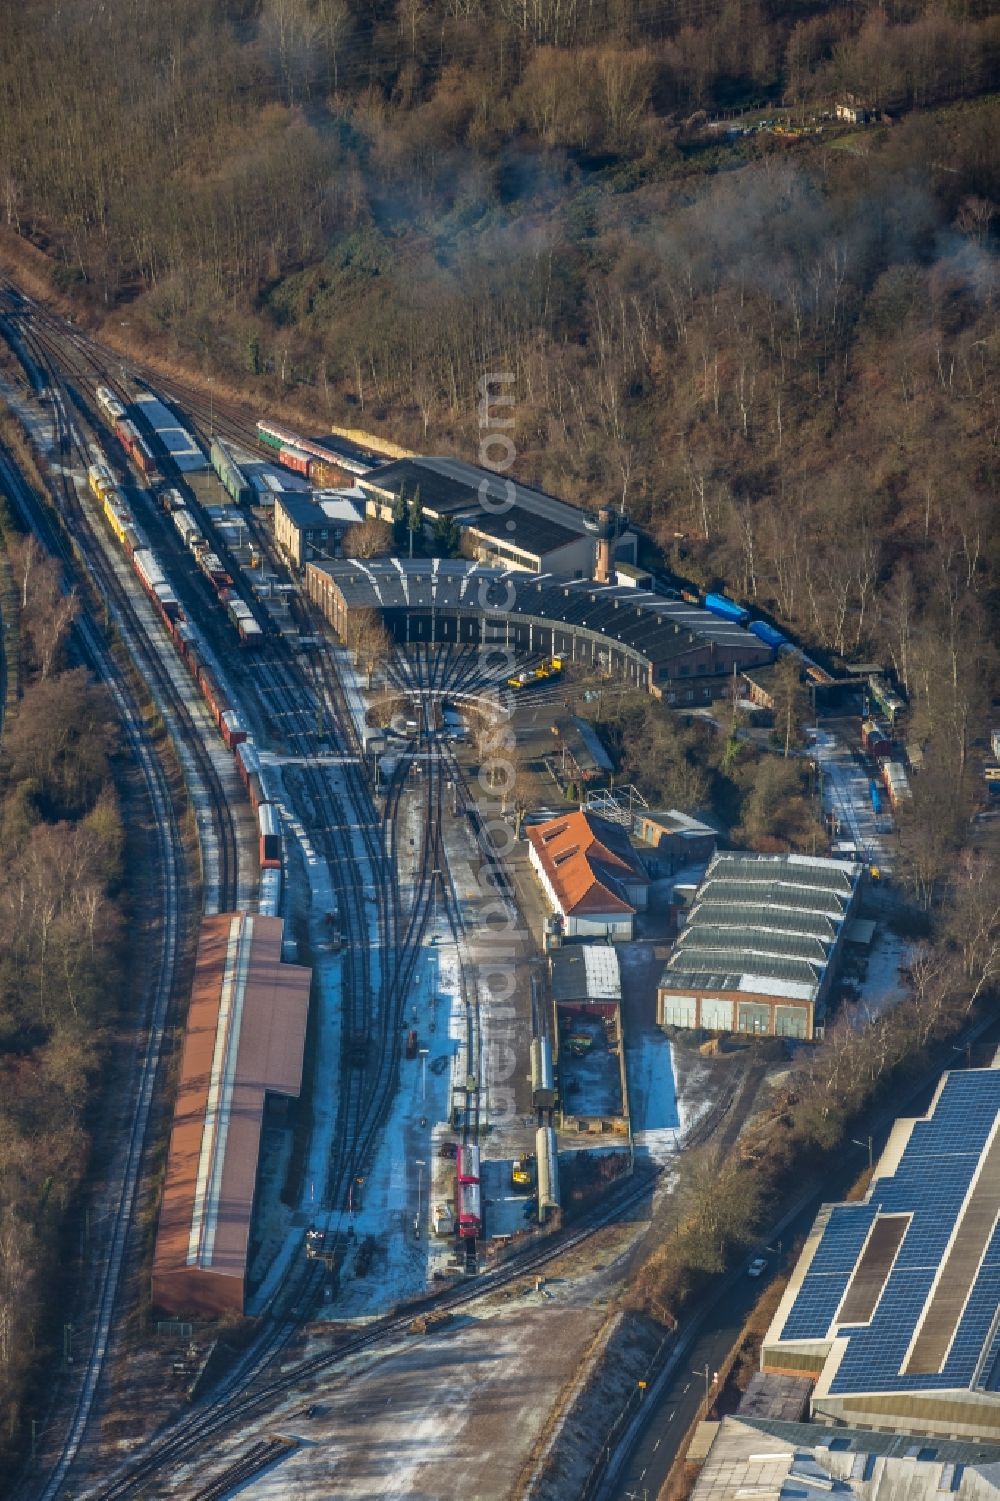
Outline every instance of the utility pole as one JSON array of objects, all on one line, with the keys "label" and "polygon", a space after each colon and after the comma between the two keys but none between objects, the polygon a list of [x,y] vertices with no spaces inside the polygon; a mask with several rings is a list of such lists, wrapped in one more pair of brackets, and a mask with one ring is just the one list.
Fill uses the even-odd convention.
[{"label": "utility pole", "polygon": [[425,1160],[417,1159],[415,1161],[418,1168],[418,1200],[417,1213],[414,1222],[414,1233],[415,1237],[419,1237],[422,1209],[422,1186],[423,1170],[426,1165]]},{"label": "utility pole", "polygon": [[873,1170],[873,1137],[869,1134],[865,1139],[861,1140],[852,1138],[852,1143],[861,1147],[867,1146],[868,1158],[868,1165],[869,1175]]}]

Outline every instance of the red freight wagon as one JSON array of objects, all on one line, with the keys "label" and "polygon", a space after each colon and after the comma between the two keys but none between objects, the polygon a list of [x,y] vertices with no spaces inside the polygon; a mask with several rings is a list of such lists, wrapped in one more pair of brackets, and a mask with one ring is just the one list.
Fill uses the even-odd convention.
[{"label": "red freight wagon", "polygon": [[456,1185],[456,1218],[459,1236],[464,1239],[475,1239],[480,1235],[482,1227],[481,1200],[481,1190],[478,1182],[469,1183],[459,1180]]},{"label": "red freight wagon", "polygon": [[310,467],[310,458],[300,450],[285,446],[278,450],[279,463],[305,477],[309,477]]},{"label": "red freight wagon", "polygon": [[456,1170],[458,1181],[466,1184],[480,1182],[480,1149],[473,1145],[461,1145],[458,1151],[456,1161]]},{"label": "red freight wagon", "polygon": [[221,715],[220,728],[224,742],[229,750],[234,751],[236,747],[247,740],[247,731],[243,726],[238,713],[234,710],[228,710]]},{"label": "red freight wagon", "polygon": [[281,837],[279,820],[273,804],[266,802],[258,807],[259,846],[259,861],[262,869],[281,868]]}]

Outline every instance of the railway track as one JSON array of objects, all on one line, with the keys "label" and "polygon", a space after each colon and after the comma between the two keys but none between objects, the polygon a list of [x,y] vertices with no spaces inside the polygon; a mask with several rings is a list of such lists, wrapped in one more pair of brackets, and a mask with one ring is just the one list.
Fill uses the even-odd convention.
[{"label": "railway track", "polygon": [[[44,380],[55,422],[55,449],[60,459],[53,472],[53,493],[63,530],[31,501],[30,491],[23,487],[20,509],[25,520],[62,564],[67,578],[73,578],[82,564],[97,585],[119,635],[140,675],[150,685],[186,765],[192,797],[200,794],[210,807],[218,859],[217,898],[221,911],[236,904],[238,888],[238,845],[232,812],[209,753],[166,663],[173,663],[172,648],[150,612],[137,607],[116,568],[114,554],[99,533],[100,520],[87,515],[65,461],[86,465],[89,458],[82,435],[70,414],[75,403],[87,419],[86,404],[68,387],[60,368],[60,350],[45,338],[18,328],[18,340],[28,357],[25,366],[34,387]],[[96,1331],[82,1373],[65,1442],[38,1496],[44,1501],[56,1500],[79,1450],[95,1401],[108,1350],[125,1259],[155,1081],[163,1046],[167,1009],[172,989],[180,905],[177,851],[182,845],[162,767],[141,727],[141,715],[112,656],[89,619],[84,624],[89,655],[100,675],[112,684],[119,714],[132,716],[127,734],[150,790],[163,882],[169,961],[161,975],[149,1012],[148,1046],[141,1065],[137,1101],[125,1150],[125,1167],[109,1222],[113,1227],[106,1254],[94,1261],[103,1267],[96,1293]]]},{"label": "railway track", "polygon": [[[89,1347],[72,1404],[65,1436],[48,1475],[37,1493],[40,1501],[55,1501],[78,1453],[90,1417],[109,1346],[136,1198],[157,1070],[160,1063],[177,959],[183,901],[178,854],[180,839],[166,777],[129,684],[88,612],[84,609],[73,626],[84,653],[112,696],[128,743],[143,779],[154,822],[154,856],[160,877],[162,913],[153,983],[142,1022],[147,1040],[139,1062],[137,1101],[111,1193],[112,1207],[105,1223],[104,1245],[95,1247],[101,1269],[89,1330]],[[13,506],[49,553],[63,565],[65,587],[74,574],[69,547],[6,453],[0,451],[0,479]]]},{"label": "railway track", "polygon": [[[400,1018],[434,903],[458,938],[462,916],[443,854],[443,794],[449,776],[463,799],[460,770],[447,747],[418,735],[425,797],[421,845],[414,895],[407,907],[392,876],[390,856],[404,780],[389,788],[382,815],[376,810],[360,766],[345,765],[337,771],[317,766],[316,703],[330,706],[334,746],[343,756],[356,752],[356,741],[332,655],[324,646],[313,669],[306,671],[284,644],[274,643],[265,666],[282,711],[289,747],[304,759],[301,776],[314,818],[309,828],[335,876],[342,921],[349,939],[345,964],[352,1027],[379,1049],[375,1065],[348,1069],[327,1187],[326,1202],[343,1206],[359,1169],[369,1162],[394,1091],[400,1051]],[[338,1347],[276,1373],[275,1364],[313,1307],[323,1275],[302,1259],[272,1308],[268,1329],[209,1402],[168,1427],[126,1470],[90,1492],[104,1501],[142,1493],[209,1445],[347,1357],[393,1343],[409,1326],[411,1311],[382,1319]],[[519,1253],[472,1285],[449,1289],[421,1307],[464,1308],[563,1256],[650,1194],[656,1172],[624,1184],[577,1225]],[[403,670],[415,695],[428,704],[440,693],[473,691],[479,686],[473,654],[453,653],[450,647]],[[481,1049],[474,987],[463,971],[462,991],[468,1017],[470,1059]],[[256,434],[218,406],[219,427],[250,445]],[[366,890],[373,891],[380,963],[376,973],[371,964],[371,917]],[[107,382],[108,356],[102,352],[92,355],[94,371]],[[172,382],[153,381],[170,397]],[[478,1130],[478,1116],[466,1125]]]},{"label": "railway track", "polygon": [[212,826],[210,839],[218,858],[217,910],[231,910],[237,903],[239,884],[239,846],[232,809],[203,734],[195,722],[178,683],[187,684],[167,636],[137,588],[131,589],[131,575],[84,490],[82,500],[67,466],[67,460],[85,470],[91,458],[77,421],[86,421],[93,432],[100,430],[86,396],[88,372],[75,371],[84,390],[77,389],[61,372],[62,348],[48,335],[22,326],[16,332],[48,387],[56,426],[55,441],[61,460],[54,469],[60,517],[87,573],[97,583],[130,656],[149,687],[186,764],[189,795],[209,807]]}]

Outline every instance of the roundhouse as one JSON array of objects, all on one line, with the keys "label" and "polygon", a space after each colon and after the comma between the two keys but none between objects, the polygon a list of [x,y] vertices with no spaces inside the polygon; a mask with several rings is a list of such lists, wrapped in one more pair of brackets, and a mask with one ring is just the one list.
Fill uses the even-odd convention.
[{"label": "roundhouse", "polygon": [[595,670],[678,703],[705,702],[719,692],[717,679],[773,658],[772,650],[740,625],[714,615],[702,608],[633,587],[498,569],[464,561],[391,559],[309,562],[306,571],[307,591],[342,638],[351,612],[376,609],[397,640],[407,643],[482,645],[508,654],[513,661],[546,654]]}]

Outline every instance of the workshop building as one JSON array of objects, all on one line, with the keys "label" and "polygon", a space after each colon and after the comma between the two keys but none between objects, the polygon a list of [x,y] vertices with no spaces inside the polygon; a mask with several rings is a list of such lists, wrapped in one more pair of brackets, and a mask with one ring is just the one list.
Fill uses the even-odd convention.
[{"label": "workshop building", "polygon": [[369,511],[390,522],[401,503],[408,505],[418,497],[428,535],[443,517],[452,521],[476,560],[487,565],[536,573],[553,573],[572,578],[609,577],[613,561],[636,562],[637,537],[620,516],[608,509],[595,516],[543,492],[496,473],[447,456],[396,460],[359,479],[370,498]]},{"label": "workshop building", "polygon": [[613,941],[629,941],[633,938],[635,914],[647,907],[649,878],[623,827],[582,811],[575,811],[527,828],[529,859],[555,915],[561,917],[563,936],[603,938]]},{"label": "workshop building", "polygon": [[847,924],[856,909],[861,867],[850,861],[795,855],[719,854],[714,857],[699,887],[687,919],[661,975],[657,993],[657,1024],[722,1032],[810,1039],[816,1036],[836,970]]},{"label": "workshop building", "polygon": [[406,560],[395,558],[307,564],[307,592],[343,639],[351,612],[376,610],[395,639],[405,643],[475,645],[506,660],[505,676],[539,658],[557,657],[566,665],[662,696],[670,704],[704,703],[719,694],[719,680],[748,665],[771,660],[772,650],[737,622],[724,619],[701,607],[635,588],[500,570],[461,560]]}]

